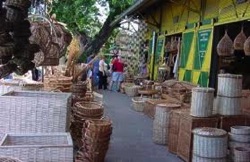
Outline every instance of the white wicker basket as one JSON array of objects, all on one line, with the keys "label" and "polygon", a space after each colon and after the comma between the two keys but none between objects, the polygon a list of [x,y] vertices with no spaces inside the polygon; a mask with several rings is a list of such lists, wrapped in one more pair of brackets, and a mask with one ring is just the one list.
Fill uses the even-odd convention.
[{"label": "white wicker basket", "polygon": [[193,146],[193,154],[194,154],[200,157],[207,158],[226,158],[227,154],[227,143],[228,141],[227,132],[221,129],[205,127],[203,128],[197,128],[193,130],[194,135]]},{"label": "white wicker basket", "polygon": [[229,139],[232,141],[239,142],[250,143],[250,135],[241,135],[237,134],[229,133]]},{"label": "white wicker basket", "polygon": [[0,157],[0,162],[23,162],[21,160],[11,157]]},{"label": "white wicker basket", "polygon": [[34,133],[41,132],[45,133],[54,132],[64,132],[68,131],[69,127],[70,119],[71,93],[54,93],[50,92],[20,91],[12,91],[0,97],[0,128],[1,132],[12,133]]},{"label": "white wicker basket", "polygon": [[153,141],[157,144],[161,144],[163,145],[168,143],[167,138],[168,140],[168,136],[169,118],[171,110],[177,109],[181,107],[181,105],[175,104],[157,104],[156,107],[155,115],[153,123]]},{"label": "white wicker basket", "polygon": [[217,96],[217,109],[219,114],[224,115],[240,115],[241,113],[241,98],[239,97],[233,97],[235,98],[221,96]]},{"label": "white wicker basket", "polygon": [[212,88],[193,88],[192,90],[192,94],[191,111],[191,115],[197,117],[208,117],[213,115],[213,104],[212,104],[214,100],[214,89]]},{"label": "white wicker basket", "polygon": [[192,162],[228,162],[227,159],[228,158],[207,158],[201,157],[194,155],[192,157]]},{"label": "white wicker basket", "polygon": [[139,90],[140,86],[133,85],[135,86],[125,86],[125,92],[128,96],[133,97],[138,96],[138,88]]},{"label": "white wicker basket", "polygon": [[240,147],[235,147],[233,152],[234,156],[234,162],[250,162],[250,148]]},{"label": "white wicker basket", "polygon": [[134,110],[139,112],[143,112],[145,104],[145,102],[147,99],[148,98],[139,97],[135,97],[133,98],[132,99],[132,106]]},{"label": "white wicker basket", "polygon": [[229,147],[232,151],[235,147],[245,147],[250,148],[250,143],[239,142],[231,141],[229,143]]},{"label": "white wicker basket", "polygon": [[231,133],[235,134],[244,135],[250,135],[250,126],[232,126],[231,129]]},{"label": "white wicker basket", "polygon": [[69,133],[56,133],[44,134],[37,133],[33,134],[6,134],[6,135],[2,140],[0,144],[0,156],[9,156],[17,158],[25,162],[72,162],[73,160],[73,146],[71,137]]},{"label": "white wicker basket", "polygon": [[218,90],[217,94],[222,96],[233,97],[240,97],[242,94],[242,75],[226,74],[219,74],[218,77]]}]

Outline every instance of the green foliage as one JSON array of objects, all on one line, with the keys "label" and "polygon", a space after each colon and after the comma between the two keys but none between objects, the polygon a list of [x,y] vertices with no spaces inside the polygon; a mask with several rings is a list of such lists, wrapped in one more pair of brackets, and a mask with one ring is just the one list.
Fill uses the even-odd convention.
[{"label": "green foliage", "polygon": [[102,11],[98,8],[97,4],[101,5],[103,10],[104,9],[107,13],[107,14],[112,15],[113,18],[121,13],[132,4],[133,0],[58,0],[53,2],[51,15],[52,13],[56,13],[57,20],[65,23],[69,26],[67,27],[74,32],[78,31],[83,31],[85,32],[91,37],[95,36],[98,33],[102,26],[102,21],[101,23],[97,16],[100,16]]}]

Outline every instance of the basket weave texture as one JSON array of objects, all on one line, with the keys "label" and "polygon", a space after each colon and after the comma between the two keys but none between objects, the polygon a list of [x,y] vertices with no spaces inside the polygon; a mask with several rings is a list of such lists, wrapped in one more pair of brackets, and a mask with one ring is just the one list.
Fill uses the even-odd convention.
[{"label": "basket weave texture", "polygon": [[217,94],[220,96],[233,97],[241,97],[242,95],[242,75],[226,74],[219,74],[218,77],[218,90]]},{"label": "basket weave texture", "polygon": [[34,133],[41,132],[45,133],[54,132],[64,132],[69,129],[70,115],[71,98],[71,94],[67,93],[51,93],[47,92],[21,91],[12,91],[0,97],[0,120],[2,121],[0,124],[0,129],[2,132],[17,133]]},{"label": "basket weave texture", "polygon": [[233,152],[234,156],[234,158],[233,158],[235,162],[250,162],[250,148],[244,147],[235,147]]},{"label": "basket weave texture", "polygon": [[191,110],[191,114],[192,116],[201,117],[207,117],[212,116],[213,106],[214,105],[210,103],[213,103],[214,97],[214,89],[212,88],[193,88],[192,91],[192,95]]},{"label": "basket weave texture", "polygon": [[241,98],[237,97],[230,98],[232,97],[217,96],[217,107],[219,110],[218,109],[219,114],[224,115],[240,115],[241,113]]},{"label": "basket weave texture", "polygon": [[207,158],[201,157],[194,155],[192,157],[192,162],[228,162],[227,158]]},{"label": "basket weave texture", "polygon": [[148,99],[140,97],[135,97],[133,98],[132,99],[132,106],[134,110],[139,112],[143,112],[145,105],[145,101]]},{"label": "basket weave texture", "polygon": [[132,86],[125,86],[124,90],[125,88],[125,92],[128,96],[133,97],[138,96],[138,89],[141,87],[139,86],[134,85]]},{"label": "basket weave texture", "polygon": [[159,104],[156,106],[156,110],[155,117],[153,123],[153,141],[157,144],[163,144],[163,145],[168,143],[167,138],[168,140],[168,135],[169,121],[169,117],[171,110],[178,109],[180,108],[180,105],[172,104]]},{"label": "basket weave texture", "polygon": [[33,134],[29,133],[30,134],[7,134],[1,142],[0,147],[0,156],[6,156],[6,155],[17,158],[25,162],[31,161],[42,162],[48,161],[49,162],[56,162],[60,161],[65,162],[72,162],[73,160],[73,146],[71,137],[69,133],[55,133],[45,134],[37,133]]},{"label": "basket weave texture", "polygon": [[193,144],[193,154],[201,157],[208,158],[226,158],[227,154],[227,143],[228,141],[227,132],[223,130],[215,128],[204,127],[202,128],[198,128],[193,130],[194,135]]},{"label": "basket weave texture", "polygon": [[155,108],[157,104],[163,103],[167,103],[167,102],[166,100],[158,99],[148,99],[145,101],[145,105],[144,108],[143,113],[149,117],[149,118],[154,119],[155,113]]}]

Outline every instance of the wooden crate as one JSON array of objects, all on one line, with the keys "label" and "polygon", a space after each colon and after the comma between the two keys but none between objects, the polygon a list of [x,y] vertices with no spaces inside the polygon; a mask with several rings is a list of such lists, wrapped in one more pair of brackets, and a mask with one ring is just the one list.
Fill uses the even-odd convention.
[{"label": "wooden crate", "polygon": [[145,102],[145,106],[143,112],[143,113],[149,117],[149,118],[154,119],[155,111],[155,107],[157,104],[166,103],[168,102],[166,100],[156,99],[147,99]]},{"label": "wooden crate", "polygon": [[169,127],[169,133],[167,142],[168,141],[169,141],[168,146],[168,150],[172,153],[176,154],[177,153],[178,139],[179,128],[180,118],[180,113],[184,112],[184,111],[188,112],[191,110],[187,109],[177,109],[179,110],[174,110],[170,112]]},{"label": "wooden crate", "polygon": [[220,129],[224,129],[225,131],[230,132],[230,128],[233,126],[238,125],[245,125],[246,123],[246,115],[234,115],[230,116],[220,116],[220,120],[219,127]]},{"label": "wooden crate", "polygon": [[192,131],[194,128],[203,127],[212,127],[217,128],[219,123],[219,117],[217,116],[206,118],[201,118],[193,117],[186,111],[184,111],[180,113],[180,119],[178,136],[177,155],[183,159],[184,161],[188,162],[192,160],[192,146],[193,142]]}]

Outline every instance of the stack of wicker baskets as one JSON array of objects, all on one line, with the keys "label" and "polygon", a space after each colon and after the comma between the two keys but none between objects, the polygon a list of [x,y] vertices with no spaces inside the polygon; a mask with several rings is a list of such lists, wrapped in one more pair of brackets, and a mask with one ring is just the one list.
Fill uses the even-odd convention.
[{"label": "stack of wicker baskets", "polygon": [[227,132],[221,129],[206,127],[202,127],[204,128],[197,128],[193,130],[194,135],[193,148],[193,155],[192,162],[227,162],[227,144],[228,140],[227,136]]},{"label": "stack of wicker baskets", "polygon": [[132,98],[132,107],[134,110],[139,112],[143,112],[145,104],[145,101],[148,99],[141,97],[136,97]]},{"label": "stack of wicker baskets", "polygon": [[229,134],[229,138],[230,140],[229,145],[232,155],[232,157],[233,161],[238,162],[249,162],[250,160],[250,126],[233,126],[232,128],[231,126],[231,131]]},{"label": "stack of wicker baskets", "polygon": [[124,86],[125,93],[129,96],[132,97],[138,96],[138,91],[140,88],[141,87],[133,84],[128,84]]},{"label": "stack of wicker baskets", "polygon": [[57,91],[66,92],[70,92],[70,88],[72,84],[72,77],[58,76],[49,76],[44,78],[44,89],[47,91]]},{"label": "stack of wicker baskets", "polygon": [[85,126],[87,126],[83,130],[84,135],[83,136],[83,145],[82,149],[78,152],[78,154],[76,158],[76,162],[83,162],[81,161],[88,162],[104,162],[105,157],[108,149],[109,147],[110,137],[112,133],[112,124],[110,120],[105,119],[101,119],[99,120],[87,120]]},{"label": "stack of wicker baskets", "polygon": [[87,85],[88,83],[86,81],[82,82],[84,81],[79,81],[76,83],[72,84],[71,89],[71,91],[74,99],[75,97],[80,98],[86,97],[85,96],[85,95],[87,91]]},{"label": "stack of wicker baskets", "polygon": [[217,102],[218,102],[217,105],[218,113],[222,115],[240,115],[241,113],[241,108],[242,88],[242,75],[226,74],[219,74],[218,77],[218,83]]},{"label": "stack of wicker baskets", "polygon": [[72,137],[75,142],[76,146],[80,147],[82,146],[82,142],[81,140],[83,135],[81,131],[84,127],[85,120],[90,119],[101,119],[103,115],[104,111],[103,106],[100,104],[93,102],[77,102],[72,108],[72,119],[70,128]]}]

